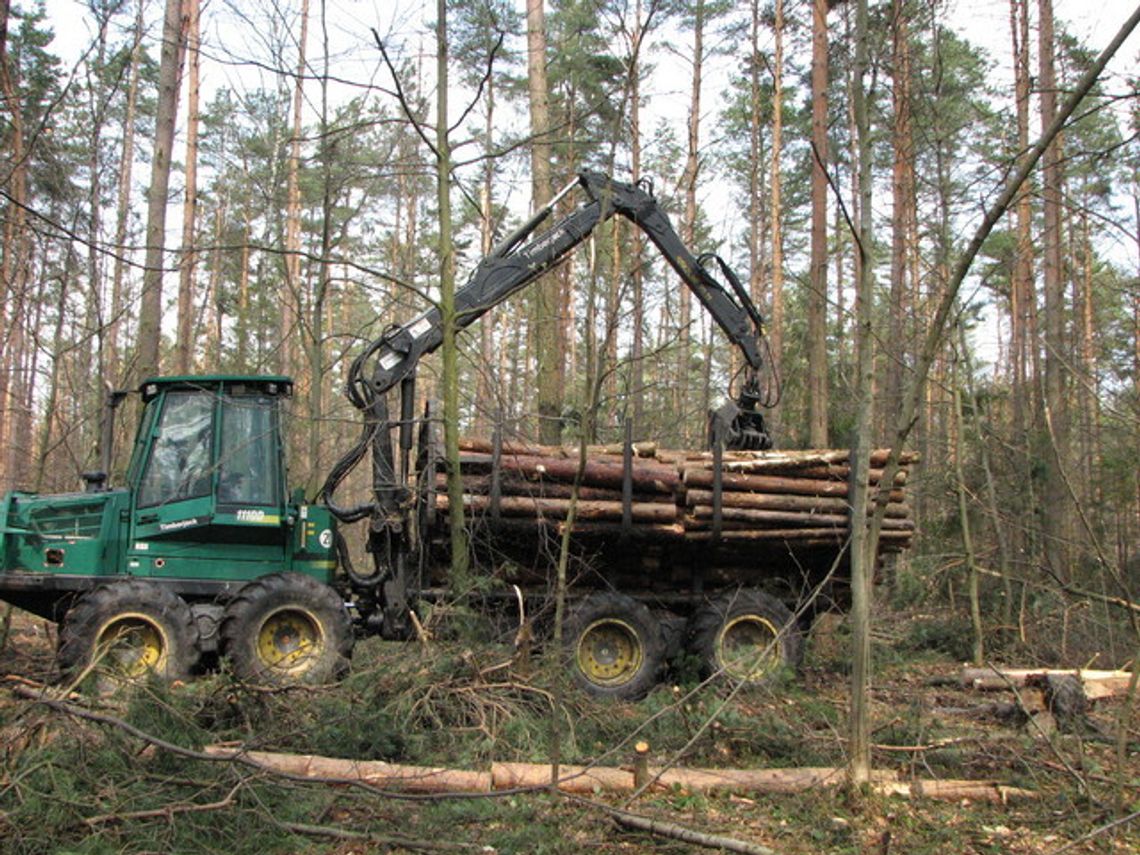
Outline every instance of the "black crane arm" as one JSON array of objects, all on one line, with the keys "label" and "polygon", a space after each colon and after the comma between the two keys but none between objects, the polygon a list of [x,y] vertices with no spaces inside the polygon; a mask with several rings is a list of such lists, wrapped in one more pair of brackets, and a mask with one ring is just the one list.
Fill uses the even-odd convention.
[{"label": "black crane arm", "polygon": [[[545,206],[498,245],[479,264],[471,277],[455,294],[457,325],[462,329],[561,262],[601,224],[617,214],[626,217],[649,238],[745,358],[745,378],[736,400],[726,403],[712,415],[712,433],[729,448],[767,448],[771,445],[759,407],[762,403],[758,375],[764,361],[762,353],[763,321],[738,278],[719,255],[694,256],[684,245],[648,187],[618,181],[597,173],[583,171]],[[320,493],[341,520],[355,520],[387,508],[389,518],[394,518],[403,496],[404,472],[397,472],[390,436],[391,425],[385,393],[401,384],[400,447],[406,452],[412,448],[413,388],[415,369],[421,359],[438,348],[443,340],[442,315],[434,306],[407,323],[389,328],[356,358],[350,370],[345,394],[366,416],[362,439],[334,467]],[[376,500],[353,508],[337,507],[330,498],[337,485],[362,459],[370,443],[372,447]],[[536,235],[536,229],[551,217],[559,201],[577,187],[587,195],[583,203],[545,231]],[[707,268],[713,264],[728,282],[727,289]]]},{"label": "black crane arm", "polygon": [[[695,257],[684,245],[649,190],[592,172],[581,172],[580,176],[486,256],[455,296],[458,327],[465,328],[495,306],[563,261],[596,227],[618,213],[642,229],[738,349],[753,372],[761,368],[762,319],[730,267],[715,255]],[[412,373],[421,358],[441,346],[443,336],[440,310],[434,306],[406,324],[388,329],[366,352],[365,358],[375,356],[373,375],[367,381],[371,395],[382,395]],[[557,203],[575,187],[582,187],[588,200],[539,236],[531,238],[536,229],[551,216]],[[730,293],[704,267],[710,260],[715,261],[735,293]],[[358,371],[352,382],[364,383],[363,373]]]}]

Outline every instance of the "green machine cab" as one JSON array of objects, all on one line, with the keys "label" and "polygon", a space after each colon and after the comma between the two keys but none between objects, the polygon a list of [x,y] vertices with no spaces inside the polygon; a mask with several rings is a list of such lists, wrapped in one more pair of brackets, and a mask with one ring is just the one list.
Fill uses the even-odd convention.
[{"label": "green machine cab", "polygon": [[[275,631],[284,647],[307,638],[310,648],[322,633],[334,633],[333,646],[342,649],[352,641],[343,603],[330,586],[336,572],[335,522],[327,508],[288,495],[281,423],[281,402],[292,394],[292,380],[278,376],[176,376],[145,380],[139,390],[144,406],[123,488],[107,489],[105,473],[87,474],[88,491],[51,496],[16,491],[5,495],[0,513],[0,598],[62,624],[60,660],[65,665],[69,628],[93,599],[114,600],[118,605],[103,602],[95,611],[120,608],[128,618],[101,617],[108,626],[90,628],[87,634],[127,633],[142,638],[140,660],[169,653],[178,641],[176,627],[159,625],[147,615],[188,611],[192,620],[189,660],[225,645],[219,630],[234,618],[226,609],[249,600],[242,592],[258,591],[270,576],[270,623],[256,632],[247,646],[270,656]],[[77,665],[88,664],[106,638],[82,641],[88,648],[71,655]],[[332,609],[336,627],[321,627],[321,611]]]}]

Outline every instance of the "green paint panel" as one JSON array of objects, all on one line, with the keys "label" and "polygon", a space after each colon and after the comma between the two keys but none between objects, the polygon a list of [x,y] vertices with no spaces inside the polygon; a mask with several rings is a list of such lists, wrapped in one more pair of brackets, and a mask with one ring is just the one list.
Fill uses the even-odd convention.
[{"label": "green paint panel", "polygon": [[0,537],[3,572],[61,573],[92,576],[113,572],[121,554],[121,518],[129,504],[129,495],[125,490],[99,493],[78,493],[44,496],[20,492],[8,493],[3,504]]}]

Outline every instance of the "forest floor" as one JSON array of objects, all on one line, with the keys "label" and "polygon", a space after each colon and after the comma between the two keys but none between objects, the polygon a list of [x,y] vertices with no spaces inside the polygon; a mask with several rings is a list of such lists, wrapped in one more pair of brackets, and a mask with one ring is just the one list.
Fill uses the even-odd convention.
[{"label": "forest floor", "polygon": [[[557,667],[536,666],[526,677],[504,666],[511,652],[503,645],[465,643],[397,644],[368,640],[358,645],[351,677],[334,687],[279,692],[241,686],[224,673],[205,676],[186,686],[141,688],[129,699],[96,700],[73,695],[65,707],[40,703],[27,688],[53,679],[54,627],[16,611],[0,654],[0,851],[25,853],[216,852],[299,852],[670,853],[718,851],[621,827],[603,808],[609,806],[781,853],[993,853],[1140,852],[1140,736],[1134,718],[1122,747],[1118,739],[1123,699],[1100,699],[1083,715],[1048,734],[1021,714],[1015,694],[936,684],[962,667],[952,654],[962,635],[948,616],[907,613],[881,616],[875,646],[874,765],[904,779],[980,779],[1032,791],[1034,797],[1009,801],[908,799],[834,787],[794,795],[650,793],[636,799],[596,793],[583,799],[537,792],[487,797],[408,797],[296,780],[189,755],[212,742],[230,741],[261,749],[476,769],[497,761],[546,762],[555,743],[565,763],[628,764],[633,738],[648,741],[654,764],[672,760],[685,767],[754,768],[842,765],[848,685],[843,628],[813,637],[803,670],[794,681],[733,693],[725,686],[700,687],[683,672],[638,703],[602,703],[561,685]],[[183,756],[139,733],[187,750]]]}]

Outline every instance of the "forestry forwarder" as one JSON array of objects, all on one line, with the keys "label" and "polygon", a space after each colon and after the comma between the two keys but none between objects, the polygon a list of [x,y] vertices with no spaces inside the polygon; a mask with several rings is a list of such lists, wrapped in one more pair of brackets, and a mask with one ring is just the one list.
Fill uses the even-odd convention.
[{"label": "forestry forwarder", "polygon": [[[365,416],[360,441],[334,466],[314,503],[287,489],[279,405],[293,391],[289,378],[276,376],[214,376],[149,378],[138,390],[145,405],[123,488],[108,487],[110,420],[125,392],[111,395],[104,425],[102,472],[84,474],[85,492],[55,495],[10,492],[0,510],[0,598],[60,623],[58,659],[63,674],[79,677],[90,667],[108,687],[153,673],[167,680],[186,678],[204,656],[223,655],[240,678],[274,684],[327,682],[346,668],[356,630],[405,638],[411,609],[427,592],[435,515],[435,477],[440,464],[429,419],[414,418],[415,371],[420,359],[442,344],[441,313],[434,307],[408,323],[388,329],[352,363],[345,394]],[[681,242],[647,185],[630,185],[585,171],[485,258],[456,296],[458,326],[465,327],[561,261],[601,223],[619,213],[643,230],[744,356],[744,380],[737,398],[709,415],[714,449],[767,449],[771,445],[759,407],[765,406],[762,319],[738,278],[718,255],[693,256]],[[682,622],[671,612],[659,620],[640,599],[612,591],[585,596],[571,617],[567,634],[576,681],[597,694],[631,697],[645,692],[657,678],[669,646],[678,647]],[[744,648],[757,660],[795,665],[801,643],[790,613],[778,599],[749,588],[722,603],[695,628],[715,666],[729,664],[728,653]],[[343,508],[332,499],[337,486],[371,450],[373,500]],[[366,520],[373,568],[367,575],[356,572],[336,523]],[[534,234],[564,196],[578,186],[587,199],[545,232]],[[653,603],[686,601],[691,611],[702,596],[699,587]],[[399,418],[390,417],[386,393],[399,386]],[[719,269],[731,291],[709,273]],[[623,456],[629,469],[630,442]]]}]

